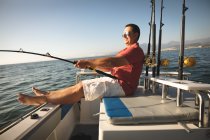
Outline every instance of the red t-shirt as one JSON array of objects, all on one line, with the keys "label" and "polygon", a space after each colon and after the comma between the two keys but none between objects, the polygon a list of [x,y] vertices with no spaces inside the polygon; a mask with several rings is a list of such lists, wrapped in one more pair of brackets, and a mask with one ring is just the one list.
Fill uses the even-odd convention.
[{"label": "red t-shirt", "polygon": [[136,43],[132,45],[127,47],[118,53],[116,56],[122,56],[126,58],[129,63],[130,64],[118,67],[115,67],[111,69],[111,74],[118,78],[118,81],[122,87],[126,95],[127,96],[128,96],[132,95],[135,91],[139,83],[139,79],[141,74],[144,61],[144,54],[142,49],[140,48],[138,43]]}]

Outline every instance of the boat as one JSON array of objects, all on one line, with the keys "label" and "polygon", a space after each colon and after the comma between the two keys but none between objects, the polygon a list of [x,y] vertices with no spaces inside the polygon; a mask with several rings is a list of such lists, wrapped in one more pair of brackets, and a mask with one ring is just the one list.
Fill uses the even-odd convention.
[{"label": "boat", "polygon": [[[178,72],[161,72],[157,75],[153,68],[156,67],[156,63],[151,60],[152,71],[148,71],[149,67],[142,75],[140,80],[145,82],[139,85],[135,93],[132,97],[109,97],[100,99],[90,102],[88,102],[83,99],[79,102],[72,105],[61,105],[45,104],[39,107],[22,117],[18,119],[0,131],[0,139],[3,140],[21,139],[40,140],[77,140],[81,139],[106,140],[114,140],[118,139],[122,140],[126,140],[130,139],[135,140],[143,140],[166,139],[175,140],[179,139],[192,140],[200,139],[205,140],[210,140],[210,84],[202,83],[189,80],[191,74],[183,72],[182,63]],[[82,70],[76,73],[76,82],[79,82],[81,77],[85,75],[99,76],[99,74],[95,72]],[[152,46],[155,47],[155,42],[154,27],[151,26],[151,30],[153,38],[152,42]],[[186,12],[185,0],[183,0],[183,8]],[[183,48],[184,41],[183,39],[180,48]],[[154,5],[154,0],[152,2]]]}]

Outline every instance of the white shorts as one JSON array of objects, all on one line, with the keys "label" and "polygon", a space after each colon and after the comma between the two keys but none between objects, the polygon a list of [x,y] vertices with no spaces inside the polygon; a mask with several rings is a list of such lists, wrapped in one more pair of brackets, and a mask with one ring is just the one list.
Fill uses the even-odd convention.
[{"label": "white shorts", "polygon": [[117,97],[121,96],[125,96],[125,94],[122,88],[118,82],[117,80],[107,77],[100,77],[102,78],[97,78],[88,80],[84,80],[82,81],[83,87],[84,92],[85,100],[91,101],[97,99],[95,98],[104,97],[110,97],[117,96]]}]

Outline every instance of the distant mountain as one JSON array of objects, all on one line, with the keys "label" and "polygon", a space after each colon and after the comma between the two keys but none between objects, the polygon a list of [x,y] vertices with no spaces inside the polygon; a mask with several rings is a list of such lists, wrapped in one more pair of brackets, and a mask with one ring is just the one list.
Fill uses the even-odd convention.
[{"label": "distant mountain", "polygon": [[[185,46],[186,48],[191,47],[196,47],[200,46],[205,47],[209,47],[210,45],[210,38],[201,38],[203,39],[188,40],[185,41]],[[171,42],[167,43],[161,45],[161,49],[163,50],[171,48],[174,48],[175,49],[180,47],[180,42],[176,41],[169,41]],[[144,44],[140,44],[140,45],[143,49],[145,53],[146,53],[148,45],[147,43],[142,43]],[[157,43],[156,48],[158,48],[158,44]]]},{"label": "distant mountain", "polygon": [[176,47],[180,46],[180,42],[176,41],[171,41],[171,42],[164,44],[163,43],[161,47],[162,49],[167,48]]},{"label": "distant mountain", "polygon": [[187,39],[186,44],[193,44],[197,43],[202,45],[209,44],[210,44],[210,38],[205,38],[201,39],[191,40],[190,41],[188,40]]},{"label": "distant mountain", "polygon": [[[185,43],[185,48],[196,48],[200,47],[198,48],[205,47],[210,47],[210,38],[204,38],[202,39],[190,40],[186,40]],[[161,47],[162,51],[167,50],[177,50],[180,46],[180,42],[176,41],[171,41],[168,43],[164,44],[163,43]],[[109,52],[95,55],[95,54],[90,56],[90,57],[101,56],[112,56],[116,54],[118,52],[116,51],[112,51],[114,52]],[[147,53],[148,43],[144,43],[140,44],[140,45],[143,50],[145,54]],[[158,44],[156,46],[156,51],[157,53]],[[151,47],[150,52],[152,52],[152,48]]]}]

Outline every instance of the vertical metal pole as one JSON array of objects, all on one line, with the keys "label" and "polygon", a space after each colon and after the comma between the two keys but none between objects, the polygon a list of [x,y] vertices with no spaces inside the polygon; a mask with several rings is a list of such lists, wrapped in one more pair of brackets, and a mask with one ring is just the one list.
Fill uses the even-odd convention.
[{"label": "vertical metal pole", "polygon": [[165,100],[168,93],[168,86],[163,84],[162,87],[162,100]]},{"label": "vertical metal pole", "polygon": [[[155,59],[156,62],[156,31],[155,16],[155,0],[153,0],[153,10],[152,23],[151,27],[152,39],[152,58]],[[157,66],[153,66],[152,69],[152,77],[155,77],[156,67]]]},{"label": "vertical metal pole", "polygon": [[162,22],[162,12],[164,8],[163,4],[163,0],[161,0],[161,10],[160,23],[159,36],[158,51],[157,66],[157,76],[159,76],[160,72],[160,66],[161,60],[160,62],[161,52],[161,48],[162,34],[162,28],[164,25]]},{"label": "vertical metal pole", "polygon": [[[151,43],[150,45],[151,38],[151,27],[152,19],[153,11],[152,13],[153,9],[153,1],[151,1],[152,7],[151,14],[151,18],[149,24],[150,28],[149,35],[149,39],[147,51],[147,55],[149,58],[150,52]],[[149,82],[148,78],[145,78],[144,81],[144,89],[149,89]],[[146,71],[145,76],[148,76],[149,66],[146,66]]]},{"label": "vertical metal pole", "polygon": [[[181,41],[180,46],[179,61],[178,77],[179,80],[182,80],[183,78],[183,69],[184,53],[185,37],[185,13],[188,8],[185,5],[185,0],[183,0],[182,11],[182,17],[181,32]],[[177,106],[181,106],[183,102],[183,93],[181,89],[177,89]]]},{"label": "vertical metal pole", "polygon": [[[152,5],[151,18],[149,24],[150,28],[149,35],[149,39],[147,51],[147,56],[151,55],[150,54],[150,50],[151,44],[150,45],[151,37],[151,26],[152,18],[153,12],[152,14],[153,8],[153,3],[151,0]],[[148,74],[149,66],[146,66],[146,76],[148,76]]]},{"label": "vertical metal pole", "polygon": [[[151,29],[152,39],[152,62],[153,64],[155,63],[156,65],[156,31],[155,16],[155,0],[153,0],[153,7],[152,14],[153,12],[152,21]],[[156,67],[154,64],[152,67],[152,77],[155,77],[156,73]],[[153,80],[152,85],[152,92],[155,93],[156,93],[156,84]]]},{"label": "vertical metal pole", "polygon": [[184,54],[185,38],[185,13],[188,8],[185,6],[185,0],[183,0],[182,13],[182,17],[181,32],[181,42],[180,46],[179,61],[179,66],[178,75],[178,79],[181,80],[183,79],[183,68]]},{"label": "vertical metal pole", "polygon": [[176,99],[177,103],[177,106],[182,106],[183,102],[183,91],[181,89],[177,89],[177,101]]}]

